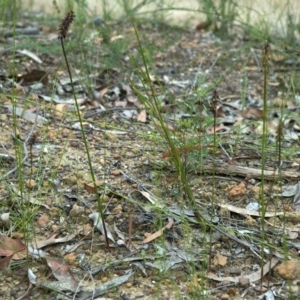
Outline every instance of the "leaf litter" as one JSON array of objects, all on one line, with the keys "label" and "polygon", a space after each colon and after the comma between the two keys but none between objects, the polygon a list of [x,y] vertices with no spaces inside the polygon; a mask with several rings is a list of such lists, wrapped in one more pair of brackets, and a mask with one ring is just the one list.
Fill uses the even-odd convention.
[{"label": "leaf litter", "polygon": [[[1,235],[1,268],[12,282],[0,287],[5,295],[23,295],[30,293],[25,284],[21,284],[12,267],[23,273],[26,260],[31,256],[31,268],[26,271],[31,285],[51,291],[52,295],[60,294],[67,299],[91,299],[103,295],[149,299],[156,299],[176,285],[181,296],[191,293],[187,285],[192,276],[186,268],[190,265],[201,271],[212,255],[216,262],[205,277],[211,280],[206,292],[216,297],[222,297],[224,293],[215,287],[217,282],[231,282],[241,284],[234,290],[244,299],[255,299],[258,294],[250,284],[258,282],[282,260],[283,256],[280,251],[282,234],[295,233],[287,243],[289,257],[300,249],[298,236],[299,160],[296,154],[284,161],[279,171],[274,166],[274,148],[270,147],[270,156],[264,174],[268,190],[264,192],[273,199],[277,196],[279,204],[270,203],[265,214],[268,235],[273,236],[278,246],[262,265],[258,263],[261,253],[261,245],[256,241],[260,236],[260,211],[248,210],[246,205],[259,199],[254,189],[261,181],[260,157],[256,142],[261,132],[262,106],[260,76],[260,67],[256,62],[260,52],[259,47],[250,49],[247,60],[240,55],[238,46],[244,46],[242,39],[235,40],[237,47],[233,49],[210,31],[178,30],[174,33],[166,24],[164,29],[175,36],[170,42],[158,28],[140,25],[139,30],[147,35],[146,46],[154,43],[158,48],[163,45],[164,50],[154,53],[155,70],[151,70],[150,82],[146,81],[127,64],[127,56],[135,58],[137,46],[130,27],[121,29],[112,24],[113,34],[110,40],[112,48],[127,36],[131,47],[118,62],[117,67],[101,66],[92,58],[97,56],[92,51],[87,54],[95,66],[87,77],[74,63],[74,70],[77,74],[74,82],[96,173],[105,206],[105,219],[112,244],[109,252],[106,248],[96,203],[93,189],[76,116],[69,78],[65,74],[65,67],[50,53],[40,53],[34,49],[24,49],[23,45],[17,50],[18,56],[8,49],[4,52],[0,81],[3,92],[1,103],[1,152],[14,153],[14,138],[23,141],[23,171],[25,177],[40,182],[38,186],[16,194],[10,193],[5,184],[1,186],[1,201],[21,218],[16,201],[32,207],[34,216],[47,215],[51,220],[41,228],[32,217],[30,242],[26,244],[22,229],[12,214],[2,213],[1,225],[9,233]],[[198,206],[191,208],[178,197],[178,184],[167,145],[157,139],[160,128],[136,92],[149,98],[150,84],[154,88],[165,123],[178,141],[183,132],[179,125],[185,120],[195,122],[202,144],[178,145],[182,159],[189,157],[190,179]],[[274,72],[270,74],[271,98],[275,99],[273,110],[284,105],[286,119],[283,125],[283,147],[296,150],[300,132],[297,115],[297,97],[285,100],[278,87],[286,79]],[[206,120],[210,114],[209,104],[210,94],[203,97],[204,104],[200,106],[197,91],[210,89],[208,85],[216,82],[219,74],[227,74],[217,84],[218,92],[224,96],[215,112],[219,122],[215,128],[209,123],[202,128],[198,120]],[[15,160],[5,160],[5,173],[0,179],[17,186]],[[249,87],[245,100],[240,98],[240,75],[243,63],[247,64]],[[268,124],[271,143],[277,140],[278,117],[275,113]],[[214,132],[223,139],[212,164],[211,136]],[[10,73],[4,59],[19,61],[18,76]],[[28,34],[42,35],[34,26],[19,31],[19,42]],[[20,123],[18,137],[10,137],[13,130],[13,113],[17,115]],[[209,223],[213,234],[213,240],[197,225],[204,220]],[[281,189],[272,181],[280,175],[289,184]],[[105,46],[96,39],[90,41],[102,49],[99,54],[105,63]],[[32,130],[42,142],[27,145]],[[211,176],[216,182],[214,207],[210,205],[212,197]],[[223,56],[229,61],[239,61],[234,69],[222,64]],[[229,275],[229,268],[238,268],[241,275],[234,277]],[[243,192],[237,189],[235,179],[243,183]],[[210,241],[213,246],[210,254],[204,245]],[[271,286],[276,289],[278,279],[271,278]],[[193,139],[193,133],[186,129],[186,137]],[[191,234],[185,234],[186,224],[190,226]],[[86,257],[84,263],[71,257]],[[91,229],[90,218],[99,232]],[[51,43],[50,35],[44,37],[46,43]],[[287,291],[277,289],[283,298]],[[86,86],[89,79],[92,84],[89,91]],[[276,66],[276,61],[271,61],[271,68]],[[206,151],[202,158],[196,154]],[[235,191],[234,197],[230,196],[230,191]],[[12,37],[8,31],[6,39]]]}]

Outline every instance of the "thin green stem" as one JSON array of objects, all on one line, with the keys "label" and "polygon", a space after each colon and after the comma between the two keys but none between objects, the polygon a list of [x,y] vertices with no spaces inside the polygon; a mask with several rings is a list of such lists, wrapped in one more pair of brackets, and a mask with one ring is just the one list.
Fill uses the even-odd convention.
[{"label": "thin green stem", "polygon": [[64,45],[63,38],[62,36],[60,39],[63,52],[63,55],[66,63],[67,69],[71,84],[73,94],[75,102],[75,106],[77,113],[83,140],[86,152],[89,168],[95,192],[97,198],[98,208],[103,226],[106,243],[107,248],[109,249],[109,242],[105,223],[104,218],[102,200],[101,202],[100,196],[98,192],[98,187],[97,187],[95,174],[93,169],[92,160],[90,155],[89,148],[86,136],[84,129],[82,116],[81,115],[79,106],[76,94],[74,87],[71,71],[68,61]]},{"label": "thin green stem", "polygon": [[[139,48],[145,69],[144,76],[146,77],[146,81],[150,83],[150,96],[153,100],[153,102],[148,101],[146,103],[158,119],[163,132],[166,139],[167,143],[171,149],[172,158],[179,176],[179,179],[181,183],[181,186],[186,194],[188,198],[191,202],[195,204],[195,201],[193,193],[190,187],[188,182],[185,168],[183,167],[179,151],[178,151],[172,138],[170,132],[165,123],[162,116],[159,111],[159,104],[157,99],[155,95],[155,91],[150,78],[147,62],[143,49],[136,27],[133,25],[138,42]],[[138,94],[140,93],[135,89]]]},{"label": "thin green stem", "polygon": [[[261,263],[263,267],[265,253],[264,248],[266,244],[266,237],[267,239],[265,228],[265,217],[267,206],[265,202],[264,193],[265,182],[264,177],[265,168],[266,164],[267,150],[267,138],[268,134],[267,123],[267,114],[268,110],[267,101],[268,92],[267,88],[268,80],[268,74],[269,52],[269,45],[267,41],[264,46],[263,53],[262,61],[263,67],[263,76],[264,74],[263,81],[263,127],[261,149],[261,178],[260,195],[261,213],[260,217],[261,233]],[[262,286],[262,279],[261,281],[261,288]]]}]

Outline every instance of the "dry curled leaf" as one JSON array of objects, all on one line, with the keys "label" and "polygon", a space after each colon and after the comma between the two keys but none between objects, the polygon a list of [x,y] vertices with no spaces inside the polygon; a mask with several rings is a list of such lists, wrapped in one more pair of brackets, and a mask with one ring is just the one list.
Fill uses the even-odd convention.
[{"label": "dry curled leaf", "polygon": [[24,259],[27,255],[28,254],[27,247],[20,239],[13,239],[5,235],[1,235],[0,238],[0,256],[9,256],[13,255],[11,259],[17,260]]},{"label": "dry curled leaf", "polygon": [[[105,235],[105,231],[103,226],[103,222],[102,221],[99,213],[93,213],[89,215],[89,218],[93,220],[94,226],[103,234],[101,235]],[[107,236],[111,241],[115,243],[115,241],[113,237],[111,232],[110,232],[108,228],[108,224],[106,222],[105,224],[106,228],[106,232]]]},{"label": "dry curled leaf", "polygon": [[48,265],[51,269],[53,274],[57,280],[63,283],[64,283],[64,287],[68,287],[71,291],[75,292],[78,288],[78,284],[75,278],[69,267],[66,263],[66,261],[60,258],[51,257],[47,257],[46,260]]}]

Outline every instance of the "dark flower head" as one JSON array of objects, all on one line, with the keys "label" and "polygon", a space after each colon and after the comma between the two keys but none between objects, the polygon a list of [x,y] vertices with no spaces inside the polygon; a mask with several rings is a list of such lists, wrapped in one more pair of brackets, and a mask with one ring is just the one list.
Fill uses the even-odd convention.
[{"label": "dark flower head", "polygon": [[67,38],[66,37],[67,33],[71,24],[73,21],[75,17],[75,15],[73,11],[70,11],[66,16],[62,22],[59,28],[58,38],[61,39]]},{"label": "dark flower head", "polygon": [[33,146],[36,142],[37,140],[37,136],[34,132],[31,137],[28,139],[27,143],[29,146]]}]

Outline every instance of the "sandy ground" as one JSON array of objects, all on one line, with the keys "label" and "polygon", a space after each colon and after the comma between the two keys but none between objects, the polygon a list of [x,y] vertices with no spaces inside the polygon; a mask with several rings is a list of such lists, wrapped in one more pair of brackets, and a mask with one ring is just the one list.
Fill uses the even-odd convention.
[{"label": "sandy ground", "polygon": [[[287,1],[279,0],[239,0],[239,13],[241,16],[241,21],[253,24],[259,20],[262,22],[266,21],[274,27],[275,25],[279,29],[285,28],[284,12],[288,12]],[[185,11],[183,8],[191,10],[201,10],[204,8],[199,4],[200,0],[164,0],[163,2],[174,8],[181,8],[181,10],[170,10],[168,13],[168,20],[172,23],[176,23],[188,20],[195,24],[201,22],[204,18],[200,12]],[[101,16],[103,12],[103,3],[107,3],[107,10],[110,11],[113,16],[117,17],[121,15],[123,11],[121,3],[124,1],[120,0],[108,0],[104,1],[94,0],[87,0],[89,11]],[[24,0],[23,2],[26,7],[38,11],[44,11],[50,14],[54,12],[54,7],[51,0]],[[295,12],[299,12],[300,6],[300,0],[290,0],[290,12],[298,19],[299,19]],[[76,2],[69,0],[56,0],[60,8],[63,10],[68,2]],[[154,10],[160,8],[153,5],[151,5],[144,8],[144,11]],[[142,2],[142,0],[133,0],[131,1],[127,0],[127,2],[138,3]],[[251,15],[247,14],[251,9]]]}]

